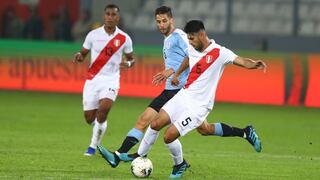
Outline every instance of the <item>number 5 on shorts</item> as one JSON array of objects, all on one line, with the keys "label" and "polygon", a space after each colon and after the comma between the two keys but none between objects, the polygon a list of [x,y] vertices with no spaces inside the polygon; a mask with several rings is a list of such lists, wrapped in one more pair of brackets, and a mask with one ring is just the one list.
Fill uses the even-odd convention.
[{"label": "number 5 on shorts", "polygon": [[181,123],[184,127],[188,125],[190,121],[191,122],[192,121],[190,117],[187,118],[183,121]]}]

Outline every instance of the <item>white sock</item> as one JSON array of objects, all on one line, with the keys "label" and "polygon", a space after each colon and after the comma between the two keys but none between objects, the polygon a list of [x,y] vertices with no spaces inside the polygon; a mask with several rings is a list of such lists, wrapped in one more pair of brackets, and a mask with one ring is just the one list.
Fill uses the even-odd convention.
[{"label": "white sock", "polygon": [[102,138],[107,128],[107,121],[106,121],[102,123],[100,123],[96,121],[94,125],[93,126],[93,131],[91,141],[90,147],[94,148],[95,150],[98,144],[99,145],[100,145]]},{"label": "white sock", "polygon": [[155,142],[159,134],[159,131],[154,130],[149,126],[141,142],[138,150],[138,154],[141,156],[144,156],[148,154],[152,146]]},{"label": "white sock", "polygon": [[168,144],[166,144],[166,145],[170,151],[172,157],[174,161],[174,164],[177,165],[182,163],[183,161],[183,157],[182,146],[179,140],[177,138],[176,140]]}]

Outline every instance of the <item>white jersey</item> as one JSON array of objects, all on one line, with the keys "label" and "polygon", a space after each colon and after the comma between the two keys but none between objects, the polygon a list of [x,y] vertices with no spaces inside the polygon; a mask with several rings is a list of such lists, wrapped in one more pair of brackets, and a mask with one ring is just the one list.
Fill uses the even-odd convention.
[{"label": "white jersey", "polygon": [[214,40],[210,40],[211,44],[202,52],[196,51],[193,47],[189,47],[189,61],[190,73],[188,77],[187,83],[185,85],[184,89],[181,90],[181,93],[187,95],[192,102],[187,102],[192,106],[196,105],[197,106],[212,109],[214,102],[216,89],[219,81],[224,69],[224,66],[227,64],[233,63],[233,61],[237,56],[230,50],[215,43]]},{"label": "white jersey", "polygon": [[131,53],[133,51],[131,38],[124,32],[117,27],[114,33],[110,35],[105,31],[104,26],[96,29],[89,32],[82,46],[86,49],[91,50],[91,61],[87,75],[87,79],[97,81],[103,81],[108,83],[116,88],[119,88],[120,74],[120,64],[122,60],[122,54],[123,52],[127,53]]}]

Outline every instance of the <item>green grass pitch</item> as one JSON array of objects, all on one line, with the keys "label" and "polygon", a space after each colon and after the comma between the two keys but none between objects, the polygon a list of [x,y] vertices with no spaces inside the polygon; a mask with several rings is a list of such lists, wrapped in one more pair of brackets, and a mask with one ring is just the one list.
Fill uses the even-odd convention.
[{"label": "green grass pitch", "polygon": [[[316,179],[320,179],[320,109],[297,107],[290,107],[255,105],[217,103],[214,110],[208,117],[210,122],[224,122],[236,126],[243,127],[248,124],[253,124],[262,140],[263,148],[261,153],[256,153],[249,143],[240,138],[202,137],[194,131],[181,139],[183,146],[184,156],[192,166],[184,175],[184,179]],[[30,92],[0,91],[0,179],[135,179],[130,171],[130,163],[122,163],[115,169],[111,168],[100,156],[86,157],[82,155],[89,144],[92,128],[84,122],[80,94],[65,94]],[[136,119],[149,103],[151,99],[142,99],[119,97],[114,105],[108,119],[108,128],[103,140],[103,145],[112,150],[117,148],[128,131],[134,124]],[[163,143],[161,135],[149,154],[154,166],[154,171],[149,179],[167,179],[171,171],[172,161],[168,151]]]}]

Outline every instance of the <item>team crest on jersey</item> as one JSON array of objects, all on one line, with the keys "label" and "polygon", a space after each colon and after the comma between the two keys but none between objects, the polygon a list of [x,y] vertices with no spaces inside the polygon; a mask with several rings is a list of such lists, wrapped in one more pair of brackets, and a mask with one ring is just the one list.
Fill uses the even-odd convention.
[{"label": "team crest on jersey", "polygon": [[115,38],[114,43],[115,47],[118,47],[120,44],[120,40],[116,39]]},{"label": "team crest on jersey", "polygon": [[206,62],[209,64],[212,60],[212,56],[211,55],[207,55],[206,58]]}]

